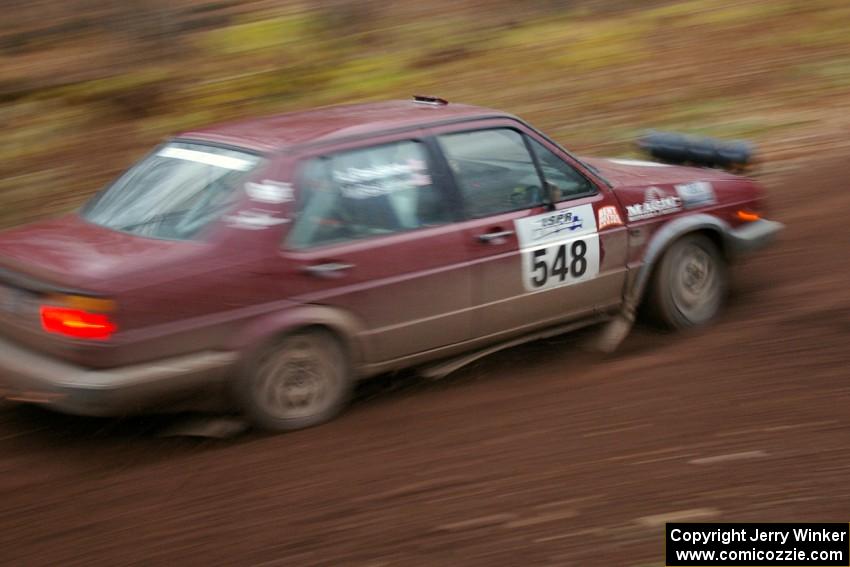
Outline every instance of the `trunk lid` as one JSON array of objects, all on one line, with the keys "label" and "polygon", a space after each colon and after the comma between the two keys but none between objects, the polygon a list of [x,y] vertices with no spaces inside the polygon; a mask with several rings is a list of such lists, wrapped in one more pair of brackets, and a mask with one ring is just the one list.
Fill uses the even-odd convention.
[{"label": "trunk lid", "polygon": [[102,297],[117,300],[121,312],[134,291],[169,278],[191,263],[189,259],[203,247],[197,242],[161,240],[131,235],[92,224],[73,214],[0,232],[0,334],[37,351],[48,352],[62,358],[83,363],[108,364],[108,355],[117,345],[113,342],[81,341],[46,332],[42,329],[40,310],[42,305],[54,303],[53,294]]},{"label": "trunk lid", "polygon": [[191,242],[163,240],[136,236],[101,227],[87,222],[74,213],[58,218],[27,225],[0,233],[0,270],[34,281],[34,285],[64,289],[82,289],[93,293],[110,292],[110,281],[125,279],[134,274],[143,273],[156,263],[175,259],[194,250],[197,245]]}]

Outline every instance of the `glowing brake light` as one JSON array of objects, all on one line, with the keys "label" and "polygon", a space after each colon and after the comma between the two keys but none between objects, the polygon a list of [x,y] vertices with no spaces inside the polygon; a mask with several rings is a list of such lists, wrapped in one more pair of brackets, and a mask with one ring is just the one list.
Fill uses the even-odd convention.
[{"label": "glowing brake light", "polygon": [[82,339],[105,340],[111,337],[117,329],[116,325],[111,321],[108,315],[86,311],[81,309],[42,305],[40,309],[42,326],[45,331],[70,337]]}]

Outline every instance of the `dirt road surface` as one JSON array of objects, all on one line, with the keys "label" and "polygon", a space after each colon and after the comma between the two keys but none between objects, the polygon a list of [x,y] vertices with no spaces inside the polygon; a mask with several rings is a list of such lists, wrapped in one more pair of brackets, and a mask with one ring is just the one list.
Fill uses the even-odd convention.
[{"label": "dirt road surface", "polygon": [[248,434],[226,441],[158,437],[170,418],[87,420],[18,407],[0,410],[0,562],[12,565],[172,564],[199,565],[566,565],[661,566],[664,521],[850,521],[850,345],[850,265],[848,261],[850,181],[845,159],[803,165],[772,180],[773,216],[789,225],[779,245],[735,268],[735,294],[721,320],[706,330],[691,335],[661,335],[640,327],[614,356],[603,358],[577,349],[582,334],[540,342],[497,354],[436,383],[406,378],[367,385],[350,411],[331,424],[287,436]]}]

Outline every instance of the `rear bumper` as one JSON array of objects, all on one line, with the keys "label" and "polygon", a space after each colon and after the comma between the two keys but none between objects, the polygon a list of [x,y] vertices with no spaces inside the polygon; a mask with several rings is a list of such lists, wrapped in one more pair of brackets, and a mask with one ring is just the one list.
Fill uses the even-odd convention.
[{"label": "rear bumper", "polygon": [[224,380],[229,369],[233,367],[237,357],[236,353],[209,351],[136,365],[104,370],[87,369],[32,351],[0,338],[0,399],[38,404],[69,413],[94,416],[111,416],[137,413],[191,394],[209,386],[216,386]]},{"label": "rear bumper", "polygon": [[779,222],[761,219],[731,230],[727,232],[728,241],[735,255],[741,255],[758,250],[768,245],[774,241],[778,233],[784,229],[784,225]]}]

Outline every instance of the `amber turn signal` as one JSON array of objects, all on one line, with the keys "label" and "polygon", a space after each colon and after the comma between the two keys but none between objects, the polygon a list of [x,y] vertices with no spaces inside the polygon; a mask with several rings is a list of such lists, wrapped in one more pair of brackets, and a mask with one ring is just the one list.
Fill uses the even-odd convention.
[{"label": "amber turn signal", "polygon": [[737,218],[742,221],[749,222],[757,221],[761,218],[759,214],[754,212],[743,210],[739,210],[736,214]]},{"label": "amber turn signal", "polygon": [[74,309],[97,312],[112,312],[116,310],[116,303],[114,300],[102,298],[78,295],[55,294],[49,296],[50,302],[65,306]]}]

